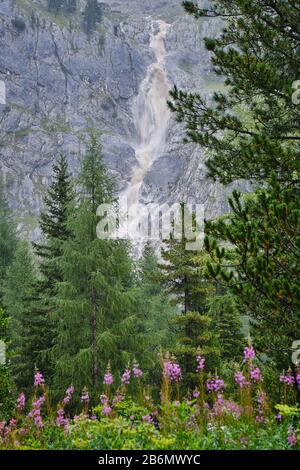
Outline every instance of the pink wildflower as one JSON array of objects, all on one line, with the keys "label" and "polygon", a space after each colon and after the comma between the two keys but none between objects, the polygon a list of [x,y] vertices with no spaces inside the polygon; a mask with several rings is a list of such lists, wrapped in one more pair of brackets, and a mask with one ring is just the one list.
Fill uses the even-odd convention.
[{"label": "pink wildflower", "polygon": [[19,411],[23,411],[25,407],[26,399],[25,394],[23,393],[21,393],[18,398],[17,401],[17,410]]},{"label": "pink wildflower", "polygon": [[65,418],[64,412],[65,413],[63,408],[59,408],[57,411],[56,425],[59,426],[63,426],[65,427],[69,422],[69,420]]},{"label": "pink wildflower", "polygon": [[246,379],[244,375],[241,371],[237,371],[239,372],[236,372],[234,377],[235,379],[236,384],[240,386],[240,388],[242,388],[248,385],[249,385],[249,383]]},{"label": "pink wildflower", "polygon": [[252,367],[250,371],[250,375],[251,379],[255,382],[258,382],[262,380],[262,376],[259,367]]},{"label": "pink wildflower", "polygon": [[103,405],[107,404],[109,400],[107,396],[105,394],[101,394],[103,395],[100,395],[100,401]]},{"label": "pink wildflower", "polygon": [[142,421],[147,423],[150,424],[153,422],[152,416],[150,414],[146,414],[148,415],[144,415],[142,418]]},{"label": "pink wildflower", "polygon": [[71,386],[69,387],[68,387],[66,391],[66,395],[63,400],[63,404],[66,405],[68,405],[71,401],[72,396],[74,392],[74,388],[75,387]]},{"label": "pink wildflower", "polygon": [[131,372],[129,368],[126,368],[121,378],[122,385],[123,384],[129,385],[130,383],[131,376]]},{"label": "pink wildflower", "polygon": [[290,371],[288,371],[288,373],[286,375],[282,374],[279,379],[280,381],[281,382],[289,386],[293,386],[293,385],[295,382],[295,380]]},{"label": "pink wildflower", "polygon": [[141,378],[143,375],[143,373],[141,369],[140,368],[138,363],[134,363],[133,366],[133,376],[136,378]]},{"label": "pink wildflower", "polygon": [[203,371],[205,367],[205,358],[200,356],[201,355],[197,355],[196,357],[197,363],[197,367],[196,371],[199,372]]},{"label": "pink wildflower", "polygon": [[113,384],[113,377],[111,373],[112,372],[106,372],[106,374],[104,376],[104,382],[103,380],[104,385],[108,385],[109,386]]},{"label": "pink wildflower", "polygon": [[85,388],[84,387],[81,397],[81,402],[85,404],[88,404],[90,400],[89,394],[87,389]]},{"label": "pink wildflower", "polygon": [[215,392],[222,391],[225,387],[224,381],[223,380],[218,378],[219,377],[214,377],[216,378],[208,379],[206,382],[206,387],[209,392]]},{"label": "pink wildflower", "polygon": [[244,362],[250,361],[250,360],[254,359],[255,355],[256,355],[255,352],[254,348],[251,346],[247,346],[244,350]]},{"label": "pink wildflower", "polygon": [[295,446],[297,443],[297,437],[295,431],[292,427],[289,427],[288,430],[288,444],[292,446]]},{"label": "pink wildflower", "polygon": [[38,371],[37,370],[34,376],[34,386],[36,387],[44,385],[44,379],[42,373]]},{"label": "pink wildflower", "polygon": [[108,404],[105,404],[102,409],[102,413],[104,416],[108,416],[111,413],[112,409]]},{"label": "pink wildflower", "polygon": [[165,360],[164,363],[163,369],[163,373],[164,377],[169,379],[169,380],[173,382],[177,382],[181,380],[182,378],[181,369],[178,363],[174,362],[170,360]]}]

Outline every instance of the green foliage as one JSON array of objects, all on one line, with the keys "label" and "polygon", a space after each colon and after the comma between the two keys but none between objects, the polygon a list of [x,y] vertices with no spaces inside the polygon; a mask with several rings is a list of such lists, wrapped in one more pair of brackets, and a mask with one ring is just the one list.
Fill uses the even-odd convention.
[{"label": "green foliage", "polygon": [[[28,346],[24,327],[26,313],[31,315],[31,312],[27,312],[28,304],[28,299],[34,284],[37,282],[37,276],[36,267],[34,263],[32,255],[26,242],[20,241],[15,252],[15,257],[11,265],[8,269],[4,287],[4,294],[3,303],[6,309],[6,313],[9,319],[8,330],[10,340],[8,350],[10,350],[12,371],[18,385],[24,386],[26,383],[20,376],[20,367],[24,370],[24,362],[26,363],[26,358],[24,355],[24,345]],[[26,376],[36,363],[32,362],[25,364],[28,368]]]},{"label": "green foliage", "polygon": [[179,121],[186,122],[187,138],[207,149],[209,175],[225,184],[237,179],[259,182],[264,189],[254,191],[254,196],[243,200],[239,193],[234,192],[229,202],[232,212],[226,220],[221,220],[205,225],[208,235],[207,248],[214,257],[214,262],[209,264],[209,273],[233,291],[245,313],[252,316],[252,329],[256,346],[270,357],[275,358],[279,367],[287,367],[291,356],[291,343],[299,337],[299,206],[299,107],[292,98],[294,81],[298,80],[299,66],[299,28],[296,20],[300,10],[294,1],[275,2],[250,0],[214,0],[209,6],[201,8],[191,1],[184,2],[185,9],[197,18],[227,18],[220,38],[207,38],[205,47],[212,52],[212,62],[216,73],[225,77],[225,92],[215,92],[212,103],[198,93],[183,92],[175,88],[172,93],[171,109],[176,113]]},{"label": "green foliage", "polygon": [[208,305],[209,307],[208,314],[212,319],[212,329],[218,333],[218,341],[220,346],[221,358],[223,360],[235,360],[240,356],[245,344],[245,339],[242,333],[242,324],[239,312],[235,298],[228,293],[218,294],[220,295],[215,295],[208,299]]},{"label": "green foliage", "polygon": [[8,327],[9,319],[5,312],[0,307],[0,341],[4,343],[5,350],[3,351],[1,344],[0,359],[1,359],[0,364],[0,421],[9,419],[13,412],[15,404],[14,400],[16,391],[14,385],[9,364],[9,356],[7,352],[8,343],[9,343]]},{"label": "green foliage", "polygon": [[[299,311],[300,301],[298,282],[300,273],[299,216],[299,190],[295,187],[282,187],[278,182],[271,180],[269,188],[256,191],[253,197],[247,199],[243,202],[239,194],[235,193],[230,201],[232,212],[226,219],[208,223],[207,228],[210,234],[206,241],[207,248],[213,256],[214,262],[210,264],[210,272],[233,291],[251,313],[254,320],[252,326],[257,346],[268,355],[275,357],[280,367],[287,367],[290,360],[290,349],[293,337],[295,341],[300,335]],[[220,242],[230,242],[230,247],[225,250],[220,248]]]},{"label": "green foliage", "polygon": [[165,287],[166,291],[172,298],[172,303],[181,307],[182,313],[176,316],[173,321],[177,331],[177,343],[175,347],[172,347],[172,352],[176,355],[180,355],[183,359],[183,366],[187,380],[187,385],[191,386],[195,385],[196,355],[197,351],[206,357],[208,366],[213,370],[217,367],[219,354],[220,354],[217,343],[217,337],[212,328],[212,320],[207,314],[207,298],[214,293],[215,287],[213,283],[206,278],[205,273],[205,253],[199,253],[187,249],[187,242],[189,241],[185,236],[184,231],[182,231],[183,236],[180,241],[172,239],[165,241],[165,245],[162,251],[162,257],[165,263],[161,265],[161,281]]},{"label": "green foliage", "polygon": [[124,367],[130,358],[130,344],[135,340],[131,334],[135,321],[135,304],[133,292],[133,269],[126,242],[117,240],[104,240],[97,238],[96,228],[99,221],[96,211],[100,204],[114,202],[113,183],[103,163],[100,145],[95,137],[91,136],[90,144],[83,162],[80,178],[81,192],[78,203],[69,217],[68,226],[72,236],[63,245],[63,253],[60,264],[64,280],[58,284],[58,305],[56,321],[58,328],[54,351],[55,369],[55,388],[58,393],[72,383],[80,390],[86,385],[95,394],[99,385],[99,375],[103,373],[109,360],[112,360],[112,367]]},{"label": "green foliage", "polygon": [[147,244],[144,249],[142,257],[139,262],[138,267],[138,279],[136,293],[135,295],[137,300],[139,310],[137,318],[136,329],[137,343],[144,345],[143,351],[139,358],[139,363],[143,370],[146,370],[152,381],[157,384],[158,383],[159,361],[159,353],[163,350],[169,350],[174,343],[175,337],[174,332],[170,324],[176,313],[176,308],[171,305],[169,297],[165,295],[165,290],[159,281],[160,275],[160,270],[157,257],[154,250],[150,244]]},{"label": "green foliage", "polygon": [[15,250],[17,245],[17,238],[16,234],[15,225],[8,206],[5,194],[5,189],[2,181],[0,177],[0,304],[2,299],[3,291],[3,285],[5,278],[7,270],[13,259]]},{"label": "green foliage", "polygon": [[43,236],[42,242],[32,244],[38,259],[39,276],[35,272],[33,262],[27,248],[24,244],[18,250],[15,263],[10,272],[6,292],[6,302],[8,310],[12,318],[12,328],[17,327],[12,343],[16,345],[15,357],[13,361],[14,373],[18,386],[27,389],[31,387],[33,370],[37,366],[50,378],[53,372],[53,367],[51,359],[51,352],[56,334],[56,326],[54,322],[56,283],[62,280],[62,276],[58,261],[62,255],[62,243],[69,237],[69,231],[67,227],[68,207],[73,198],[72,186],[65,157],[61,156],[53,167],[54,178],[45,198],[45,208],[40,217],[40,225]]},{"label": "green foliage", "polygon": [[299,10],[295,2],[287,1],[276,3],[265,0],[258,2],[254,0],[234,0],[230,2],[223,0],[213,0],[207,8],[200,8],[192,2],[184,2],[186,9],[197,17],[226,18],[226,24],[220,37],[206,39],[206,46],[212,53],[212,63],[217,74],[225,77],[226,88],[224,92],[215,92],[212,104],[203,96],[174,89],[170,106],[176,112],[178,120],[186,124],[188,139],[208,149],[208,167],[210,176],[216,178],[225,183],[238,179],[267,180],[274,171],[279,181],[290,182],[293,172],[299,173],[299,107],[292,102],[292,85],[299,77],[299,30],[297,21]]}]

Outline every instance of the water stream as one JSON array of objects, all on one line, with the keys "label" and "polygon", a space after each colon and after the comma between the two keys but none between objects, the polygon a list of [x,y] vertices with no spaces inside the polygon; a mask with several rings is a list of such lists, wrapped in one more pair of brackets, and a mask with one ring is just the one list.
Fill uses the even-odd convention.
[{"label": "water stream", "polygon": [[[154,52],[155,58],[155,62],[149,65],[147,72],[133,105],[133,115],[136,132],[136,136],[134,146],[137,164],[133,171],[131,179],[122,196],[127,199],[128,207],[135,205],[137,216],[139,211],[138,206],[140,199],[140,191],[144,178],[151,167],[154,161],[162,155],[164,147],[170,116],[170,112],[167,105],[169,94],[170,85],[167,78],[164,63],[166,54],[165,43],[165,38],[170,25],[161,20],[153,22],[150,46]],[[133,219],[130,223],[134,223]]]}]

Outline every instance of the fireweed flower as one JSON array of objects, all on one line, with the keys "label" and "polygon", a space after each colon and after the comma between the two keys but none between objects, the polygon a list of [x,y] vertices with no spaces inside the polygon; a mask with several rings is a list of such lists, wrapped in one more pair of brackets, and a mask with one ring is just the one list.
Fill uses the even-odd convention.
[{"label": "fireweed flower", "polygon": [[85,404],[88,404],[90,400],[89,394],[87,389],[85,388],[84,387],[81,397],[81,402]]},{"label": "fireweed flower", "polygon": [[297,385],[300,389],[300,374],[297,374],[296,379]]},{"label": "fireweed flower", "polygon": [[181,369],[178,363],[174,362],[170,360],[165,360],[164,362],[163,369],[163,373],[164,377],[168,379],[172,382],[177,382],[181,380],[182,378]]},{"label": "fireweed flower", "polygon": [[255,358],[255,351],[253,347],[251,346],[247,346],[244,350],[243,355],[244,353],[244,362],[247,362]]},{"label": "fireweed flower", "polygon": [[205,358],[201,356],[198,354],[196,357],[197,364],[197,368],[196,371],[199,372],[203,371],[205,367]]},{"label": "fireweed flower", "polygon": [[41,428],[43,427],[43,421],[41,415],[41,408],[44,403],[45,403],[45,398],[43,394],[42,396],[38,398],[34,403],[33,401],[33,407],[27,416],[30,418],[32,418],[36,427]]},{"label": "fireweed flower", "polygon": [[68,405],[71,401],[72,396],[74,392],[74,388],[75,387],[71,386],[69,387],[68,387],[66,391],[66,395],[63,400],[63,404],[66,405]]},{"label": "fireweed flower", "polygon": [[100,400],[101,404],[105,405],[106,404],[107,404],[109,400],[107,396],[105,394],[101,394],[103,395],[100,395]]},{"label": "fireweed flower", "polygon": [[288,430],[288,439],[287,437],[288,443],[289,445],[294,446],[297,444],[297,437],[295,431],[292,427],[289,427]]},{"label": "fireweed flower", "polygon": [[279,423],[281,423],[283,419],[282,415],[279,413],[275,416],[276,421]]},{"label": "fireweed flower", "polygon": [[18,398],[17,401],[17,410],[19,411],[23,411],[25,407],[26,399],[25,394],[23,393],[21,393]]},{"label": "fireweed flower", "polygon": [[133,366],[133,376],[136,378],[141,378],[143,375],[143,373],[141,369],[140,368],[138,363],[134,363]]},{"label": "fireweed flower", "polygon": [[130,383],[131,376],[131,372],[129,368],[126,368],[121,378],[122,385],[123,384],[129,385]]},{"label": "fireweed flower", "polygon": [[295,380],[293,376],[292,376],[290,371],[288,371],[288,373],[286,375],[282,374],[279,379],[280,381],[281,382],[289,386],[293,386],[293,385],[295,382]]},{"label": "fireweed flower", "polygon": [[112,409],[108,404],[105,404],[102,409],[102,413],[104,416],[108,416],[111,413]]},{"label": "fireweed flower", "polygon": [[254,382],[258,382],[262,380],[262,376],[259,367],[252,367],[250,371],[250,376],[251,378]]},{"label": "fireweed flower", "polygon": [[59,408],[57,411],[56,425],[66,427],[69,422],[69,420],[65,418],[64,412],[65,413],[63,408]]},{"label": "fireweed flower", "polygon": [[41,373],[38,371],[37,371],[34,376],[34,386],[36,387],[44,385],[44,379],[42,373]]},{"label": "fireweed flower", "polygon": [[153,422],[152,416],[150,414],[146,414],[148,415],[144,415],[142,418],[142,421],[147,423],[150,424]]},{"label": "fireweed flower", "polygon": [[244,375],[241,371],[237,371],[239,372],[236,372],[234,377],[236,384],[240,386],[240,388],[242,388],[248,385],[249,385],[249,383],[246,379]]},{"label": "fireweed flower", "polygon": [[206,387],[209,392],[218,392],[222,391],[225,387],[224,381],[216,376],[215,378],[209,379],[206,382]]},{"label": "fireweed flower", "polygon": [[109,386],[113,384],[113,377],[111,373],[111,371],[110,373],[109,371],[105,373],[104,378],[104,382],[103,380],[104,385],[108,385]]}]

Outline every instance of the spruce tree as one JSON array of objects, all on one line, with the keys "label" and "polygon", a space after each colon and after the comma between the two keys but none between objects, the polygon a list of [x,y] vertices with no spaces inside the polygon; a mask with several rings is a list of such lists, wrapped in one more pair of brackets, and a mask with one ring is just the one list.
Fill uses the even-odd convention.
[{"label": "spruce tree", "polygon": [[9,209],[5,194],[5,190],[3,182],[0,177],[0,304],[1,304],[3,292],[3,286],[8,267],[9,267],[14,257],[15,252],[17,245],[17,238],[15,226],[11,213]]},{"label": "spruce tree", "polygon": [[[19,241],[14,260],[8,270],[4,286],[4,292],[3,303],[9,320],[8,324],[9,346],[8,350],[10,355],[11,369],[17,385],[23,388],[28,386],[28,381],[31,381],[35,364],[35,360],[29,361],[29,357],[24,353],[24,349],[28,347],[28,341],[32,339],[31,331],[29,336],[25,327],[29,317],[32,322],[33,314],[31,309],[28,311],[29,298],[33,287],[37,281],[37,270],[32,255],[26,242]],[[33,345],[34,351],[37,345]],[[24,371],[26,376],[24,379]]]},{"label": "spruce tree", "polygon": [[10,339],[8,331],[9,320],[8,316],[2,308],[0,308],[0,420],[5,421],[12,417],[11,416],[14,410],[15,406],[15,398],[16,392],[14,383],[12,377],[10,363],[10,355],[8,352],[9,343]]},{"label": "spruce tree", "polygon": [[[45,208],[40,217],[40,226],[42,233],[42,241],[32,244],[38,260],[39,275],[29,285],[28,291],[21,301],[23,310],[20,316],[20,325],[22,336],[18,350],[19,360],[15,370],[17,383],[24,388],[30,387],[32,383],[32,374],[36,366],[46,375],[49,384],[53,373],[52,350],[56,335],[55,313],[56,309],[56,284],[63,279],[59,264],[62,254],[62,244],[69,237],[70,233],[67,224],[68,210],[73,197],[71,178],[68,172],[67,163],[65,156],[60,156],[58,160],[53,167],[53,180],[45,198]],[[21,276],[27,270],[32,271],[29,260],[20,271]]]},{"label": "spruce tree", "polygon": [[208,314],[212,319],[212,329],[218,333],[218,340],[220,347],[221,360],[234,360],[239,361],[246,343],[245,338],[242,332],[242,324],[236,300],[230,293],[221,293],[221,292],[209,298],[208,303],[209,309]]},{"label": "spruce tree", "polygon": [[133,284],[132,263],[128,254],[127,244],[123,241],[98,239],[96,230],[99,219],[96,213],[99,205],[103,203],[110,203],[114,201],[113,183],[103,162],[101,148],[95,136],[91,135],[89,146],[83,162],[79,181],[81,188],[78,205],[67,223],[72,235],[63,245],[63,254],[60,265],[63,273],[63,281],[59,284],[58,297],[58,334],[54,350],[55,366],[55,385],[58,392],[71,383],[79,390],[86,386],[95,394],[102,382],[101,377],[104,373],[107,363],[111,360],[112,367],[118,369],[125,366],[130,356],[128,349],[128,332],[134,325],[135,318],[133,314],[133,295],[131,288]]},{"label": "spruce tree", "polygon": [[[186,237],[183,227],[181,240],[175,240],[171,238],[165,242],[162,251],[162,257],[165,264],[161,264],[162,280],[168,294],[173,298],[172,303],[181,307],[181,314],[177,315],[173,322],[177,329],[177,342],[176,347],[171,351],[182,360],[184,371],[184,375],[187,379],[187,386],[193,386],[196,382],[196,357],[197,353],[201,354],[205,356],[208,369],[213,370],[218,364],[219,352],[217,340],[217,336],[212,328],[212,320],[208,314],[207,299],[215,292],[215,285],[205,277],[205,253],[187,250],[186,246],[189,241]],[[182,224],[184,224],[184,218],[182,218]]]},{"label": "spruce tree", "polygon": [[169,296],[166,296],[164,288],[160,281],[160,272],[159,263],[154,249],[150,243],[146,243],[141,258],[138,264],[138,283],[136,295],[139,307],[136,326],[136,335],[137,341],[143,348],[139,347],[136,352],[136,357],[143,369],[147,371],[150,376],[148,381],[160,381],[161,367],[159,354],[163,350],[168,350],[173,346],[175,338],[174,329],[170,324],[178,309],[171,304]]}]

